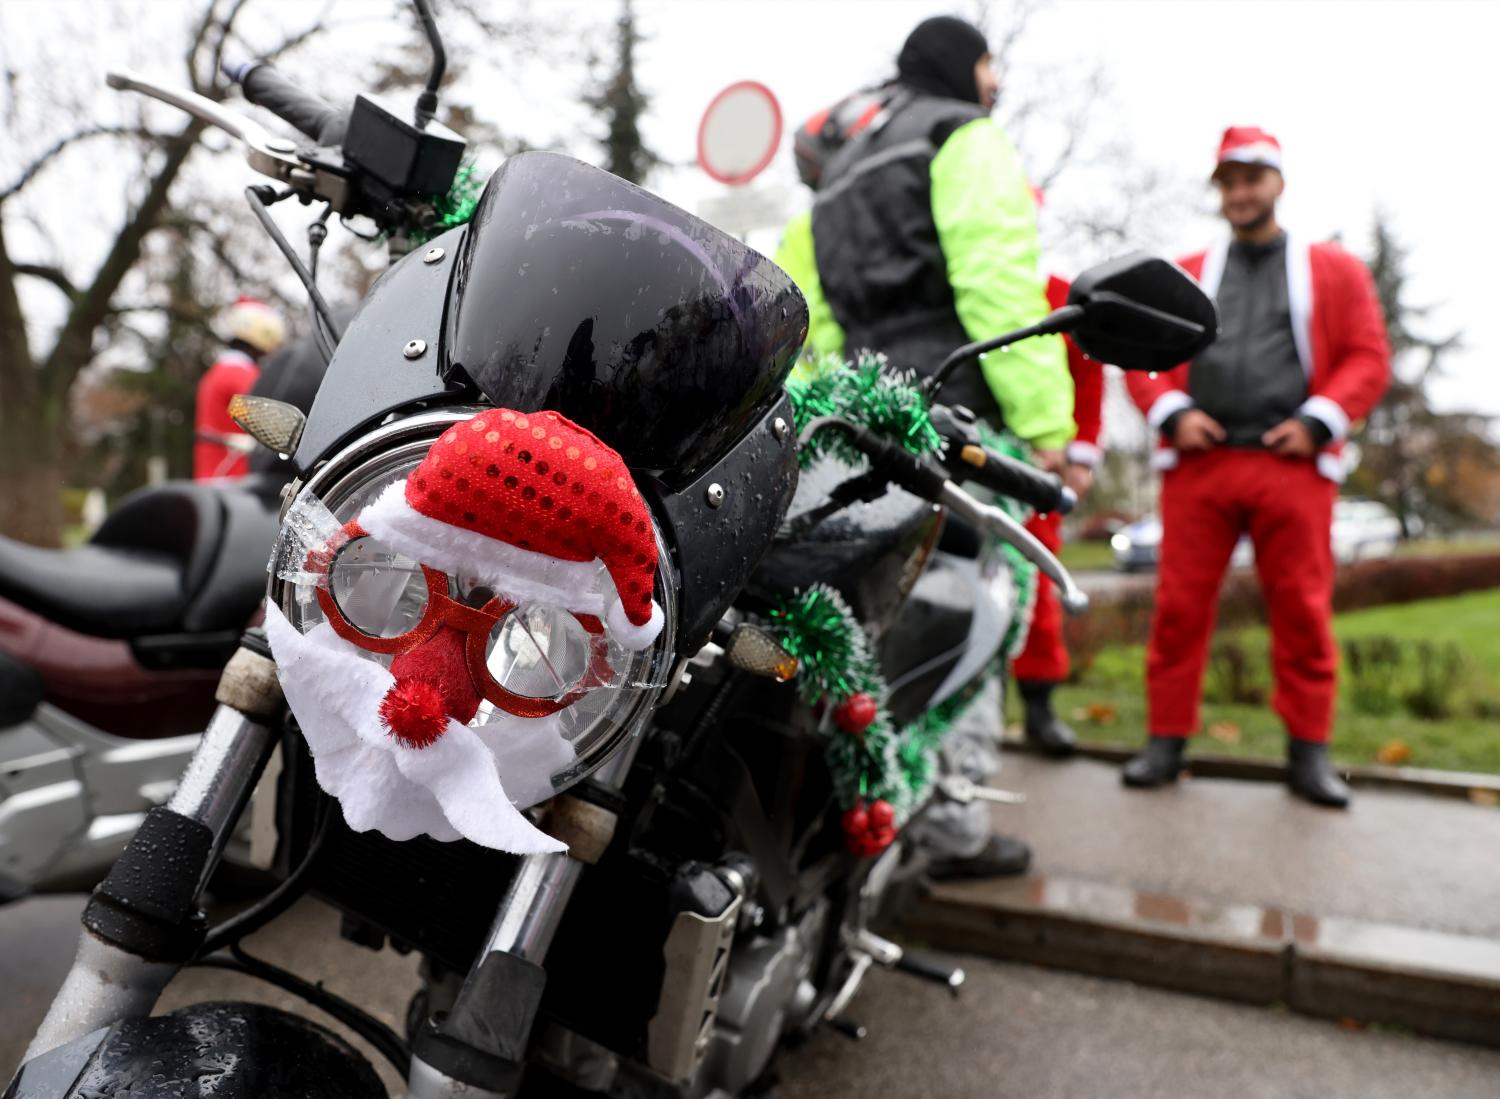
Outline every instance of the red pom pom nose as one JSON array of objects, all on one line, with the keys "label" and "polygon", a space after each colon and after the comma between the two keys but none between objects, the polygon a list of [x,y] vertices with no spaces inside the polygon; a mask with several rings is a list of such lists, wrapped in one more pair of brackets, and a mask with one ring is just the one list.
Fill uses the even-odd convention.
[{"label": "red pom pom nose", "polygon": [[417,679],[400,679],[390,688],[382,702],[379,711],[381,720],[400,743],[412,748],[424,748],[431,745],[446,731],[448,720],[442,692],[429,681]]}]

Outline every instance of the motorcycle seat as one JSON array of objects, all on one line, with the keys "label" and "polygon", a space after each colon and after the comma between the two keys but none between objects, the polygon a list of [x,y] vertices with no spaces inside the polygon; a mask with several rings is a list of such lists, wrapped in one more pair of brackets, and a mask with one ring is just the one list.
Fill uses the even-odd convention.
[{"label": "motorcycle seat", "polygon": [[[838,589],[858,618],[871,625],[888,621],[916,578],[911,563],[930,549],[941,519],[932,504],[891,485],[876,500],[851,504],[829,515],[794,541],[777,543],[764,557],[750,583],[751,594],[770,601],[783,599],[822,581]],[[836,458],[824,457],[802,472],[783,527],[793,527],[804,515],[818,510],[837,486],[856,472]]]},{"label": "motorcycle seat", "polygon": [[0,538],[0,596],[78,632],[104,638],[131,638],[152,634],[238,628],[245,625],[265,587],[264,565],[275,533],[275,513],[269,504],[237,485],[206,485],[178,482],[132,492],[115,508],[87,544],[68,550],[43,549]]}]

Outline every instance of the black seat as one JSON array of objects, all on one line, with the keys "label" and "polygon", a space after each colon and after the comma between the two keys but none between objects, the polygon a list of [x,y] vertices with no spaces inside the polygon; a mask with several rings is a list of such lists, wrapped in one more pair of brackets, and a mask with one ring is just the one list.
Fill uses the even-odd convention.
[{"label": "black seat", "polygon": [[212,570],[225,527],[225,508],[217,489],[184,481],[136,491],[122,500],[87,544],[71,550],[49,550],[0,539],[0,596],[74,630],[98,637],[121,638],[180,630],[184,613]]},{"label": "black seat", "polygon": [[[838,588],[858,618],[870,624],[885,622],[904,598],[915,575],[909,575],[911,558],[920,555],[942,520],[936,509],[929,503],[891,485],[875,500],[846,506],[829,515],[795,542],[778,544],[762,559],[749,588],[759,598],[773,600],[787,597],[820,581]],[[821,458],[800,474],[797,490],[783,525],[794,528],[802,516],[819,509],[836,487],[856,473],[836,458]]]}]

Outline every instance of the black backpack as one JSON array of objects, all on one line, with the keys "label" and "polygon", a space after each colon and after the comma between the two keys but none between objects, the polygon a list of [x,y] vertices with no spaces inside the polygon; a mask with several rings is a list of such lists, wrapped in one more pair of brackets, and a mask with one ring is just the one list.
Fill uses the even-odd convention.
[{"label": "black backpack", "polygon": [[825,171],[833,157],[853,139],[864,133],[877,131],[910,97],[910,92],[893,83],[853,93],[830,107],[815,113],[804,122],[794,135],[794,153],[799,177],[810,189],[817,191],[821,186]]}]

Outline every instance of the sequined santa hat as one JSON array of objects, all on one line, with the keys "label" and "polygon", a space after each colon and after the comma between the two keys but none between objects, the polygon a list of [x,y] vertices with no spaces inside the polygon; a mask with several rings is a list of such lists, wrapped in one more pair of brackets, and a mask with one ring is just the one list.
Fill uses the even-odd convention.
[{"label": "sequined santa hat", "polygon": [[[634,651],[651,645],[663,626],[663,612],[652,596],[658,556],[649,511],[620,455],[583,428],[552,411],[524,413],[496,408],[448,428],[409,477],[387,487],[358,517],[365,530],[400,553],[444,572],[476,578],[501,594],[518,600],[539,601],[603,619],[616,641]],[[601,592],[596,581],[601,563],[614,590]]]}]

